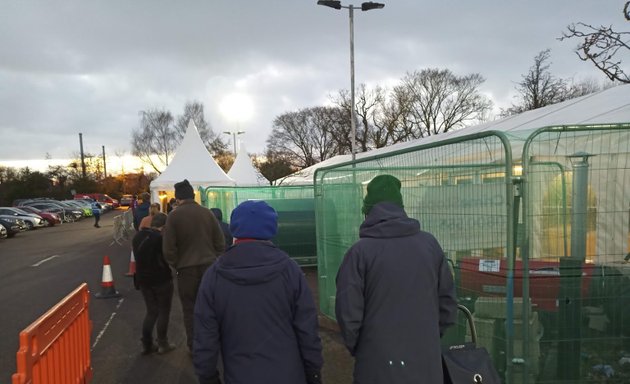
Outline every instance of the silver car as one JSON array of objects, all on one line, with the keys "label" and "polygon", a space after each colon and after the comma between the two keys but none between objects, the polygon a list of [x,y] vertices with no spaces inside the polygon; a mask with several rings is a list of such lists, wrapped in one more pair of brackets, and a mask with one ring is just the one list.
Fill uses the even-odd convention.
[{"label": "silver car", "polygon": [[14,216],[0,215],[0,224],[6,228],[8,237],[13,237],[15,234],[28,229],[28,228],[24,220],[17,218]]},{"label": "silver car", "polygon": [[40,216],[36,214],[29,213],[18,208],[12,207],[0,207],[0,215],[7,216],[11,216],[15,218],[20,219],[24,221],[28,229],[35,229],[40,228],[46,226],[46,221]]}]

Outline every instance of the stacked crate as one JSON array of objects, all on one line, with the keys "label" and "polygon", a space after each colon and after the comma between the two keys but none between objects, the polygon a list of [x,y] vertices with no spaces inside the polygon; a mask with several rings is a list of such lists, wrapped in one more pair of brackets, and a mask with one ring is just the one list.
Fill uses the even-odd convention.
[{"label": "stacked crate", "polygon": [[[507,307],[505,298],[495,297],[479,297],[475,303],[474,320],[477,333],[477,344],[486,348],[492,357],[496,367],[501,372],[505,370],[506,343],[506,319]],[[529,328],[529,340],[524,340],[523,323],[523,298],[513,298],[513,355],[514,361],[523,361],[528,364],[528,377],[523,380],[522,365],[514,364],[514,383],[533,383],[539,370],[540,354],[540,339],[542,335],[542,328],[538,318],[538,313],[533,311],[530,300],[529,305],[530,318],[527,324]],[[523,350],[525,343],[529,343],[529,358],[523,356]]]}]

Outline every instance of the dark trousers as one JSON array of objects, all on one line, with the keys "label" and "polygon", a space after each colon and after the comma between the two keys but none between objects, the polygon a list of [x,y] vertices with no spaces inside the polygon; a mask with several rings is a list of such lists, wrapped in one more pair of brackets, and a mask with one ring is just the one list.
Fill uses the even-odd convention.
[{"label": "dark trousers", "polygon": [[167,343],[168,340],[167,333],[174,289],[173,281],[170,281],[157,286],[151,286],[141,285],[140,289],[144,299],[146,307],[146,314],[143,322],[142,331],[142,341],[145,346],[149,346],[153,344],[153,328],[157,325],[156,329],[158,344]]},{"label": "dark trousers", "polygon": [[187,339],[188,348],[192,351],[193,337],[194,308],[198,289],[203,276],[210,265],[201,265],[197,266],[194,266],[177,269],[178,288],[179,296],[182,307],[183,316]]},{"label": "dark trousers", "polygon": [[100,215],[100,213],[93,213],[93,214],[95,221],[94,225],[97,226],[99,225]]}]

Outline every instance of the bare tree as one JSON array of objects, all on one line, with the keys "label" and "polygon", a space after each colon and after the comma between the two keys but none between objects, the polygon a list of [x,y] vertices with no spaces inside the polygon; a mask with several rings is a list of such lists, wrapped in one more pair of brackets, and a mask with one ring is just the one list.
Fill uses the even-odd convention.
[{"label": "bare tree", "polygon": [[[482,120],[493,105],[490,100],[480,94],[478,87],[485,80],[477,74],[460,77],[447,70],[428,69],[418,72],[408,73],[399,84],[388,90],[379,86],[369,89],[363,83],[357,91],[356,100],[357,131],[356,135],[357,145],[360,151],[364,152],[374,148],[380,148],[400,142],[436,134],[464,126],[470,122]],[[350,100],[349,90],[341,90],[335,97],[331,97],[333,103],[346,112],[348,123],[340,127],[341,131],[334,136],[347,138],[347,143],[339,142],[344,153],[349,152],[350,138],[349,130]]]},{"label": "bare tree", "polygon": [[173,117],[170,112],[163,109],[153,109],[141,112],[140,128],[132,132],[132,151],[133,155],[138,157],[145,163],[149,165],[159,174],[169,163],[179,143],[177,131],[173,128]]},{"label": "bare tree", "polygon": [[517,103],[506,109],[502,109],[500,115],[504,117],[543,107],[577,97],[586,95],[600,90],[602,88],[594,82],[589,80],[579,81],[559,78],[553,75],[550,70],[551,64],[550,60],[551,54],[550,48],[538,53],[534,59],[534,63],[526,74],[522,75],[522,79],[515,87],[519,94],[517,96]]},{"label": "bare tree", "polygon": [[479,120],[492,106],[492,102],[480,93],[479,87],[485,80],[480,74],[471,74],[464,76],[458,76],[447,69],[426,69],[409,73],[402,79],[401,85],[396,88],[397,99],[407,104],[401,107],[406,114],[402,121],[409,125],[411,138],[419,138],[434,135],[463,127],[468,124]]},{"label": "bare tree", "polygon": [[132,154],[138,157],[159,174],[170,162],[183,138],[190,120],[194,122],[206,147],[214,155],[220,155],[226,151],[227,145],[211,128],[205,118],[203,105],[199,102],[193,101],[185,104],[183,114],[174,119],[170,111],[163,109],[152,109],[141,112],[140,127],[132,132]]},{"label": "bare tree", "polygon": [[[365,84],[361,84],[356,95],[357,136],[356,140],[359,150],[363,152],[376,148],[380,148],[403,141],[408,140],[411,136],[412,125],[406,120],[409,104],[408,93],[399,92],[399,86],[390,91],[380,86],[368,89]],[[335,134],[336,137],[341,137],[348,140],[340,141],[341,153],[350,153],[350,91],[341,89],[336,96],[331,97],[331,101],[345,112],[344,119],[348,122],[340,126],[341,131]]]},{"label": "bare tree", "polygon": [[551,63],[549,63],[550,55],[550,49],[546,49],[538,53],[534,59],[534,63],[526,74],[522,75],[522,79],[516,86],[517,91],[519,92],[517,104],[513,104],[508,110],[502,111],[501,115],[506,116],[520,113],[526,111],[535,109],[556,103],[560,100],[566,86],[564,80],[556,77],[549,70]]},{"label": "bare tree", "polygon": [[[355,96],[356,126],[356,144],[359,152],[365,152],[373,148],[378,148],[373,141],[375,136],[380,137],[378,131],[378,118],[383,116],[380,109],[386,98],[386,91],[382,87],[377,86],[372,89],[368,89],[365,84],[361,84],[358,88]],[[337,95],[330,98],[333,103],[344,110],[343,123],[338,126],[341,131],[334,135],[345,140],[339,141],[340,149],[340,154],[351,153],[351,126],[350,122],[351,116],[351,96],[349,91],[344,89],[339,91]]]},{"label": "bare tree", "polygon": [[175,128],[178,136],[178,143],[182,139],[186,131],[189,121],[192,119],[197,128],[201,138],[209,152],[214,155],[223,154],[223,152],[227,151],[227,144],[221,139],[220,135],[216,134],[211,127],[211,125],[205,120],[204,107],[202,103],[197,101],[188,101],[184,107],[184,113],[176,118]]},{"label": "bare tree", "polygon": [[296,112],[289,112],[276,117],[273,123],[272,131],[267,141],[269,151],[282,157],[290,162],[294,166],[300,169],[310,166],[338,154],[340,149],[338,139],[334,133],[340,131],[339,125],[343,122],[344,111],[340,108],[330,107],[314,107],[300,110]]},{"label": "bare tree", "polygon": [[[601,26],[597,27],[581,22],[568,25],[567,31],[563,33],[559,40],[577,38],[581,40],[575,50],[578,57],[583,61],[589,61],[612,81],[618,81],[624,83],[630,83],[630,75],[624,72],[622,68],[622,61],[621,57],[627,57],[630,52],[630,45],[627,40],[630,36],[630,32],[618,32],[614,30],[612,26]],[[630,1],[626,2],[623,10],[624,18],[630,22]]]},{"label": "bare tree", "polygon": [[607,87],[613,86],[612,83],[603,86],[599,84],[593,79],[586,79],[579,81],[572,80],[565,80],[567,86],[565,91],[564,100],[567,100],[597,92]]},{"label": "bare tree", "polygon": [[292,166],[290,161],[281,154],[270,151],[266,151],[264,162],[256,156],[253,160],[253,164],[270,183],[273,186],[274,181],[294,173],[297,169]]}]

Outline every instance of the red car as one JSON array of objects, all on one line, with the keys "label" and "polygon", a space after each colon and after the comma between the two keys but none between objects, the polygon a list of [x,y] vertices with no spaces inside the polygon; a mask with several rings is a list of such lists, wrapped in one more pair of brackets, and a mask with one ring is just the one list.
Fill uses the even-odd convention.
[{"label": "red car", "polygon": [[48,224],[48,226],[53,226],[57,224],[61,224],[61,219],[56,213],[43,211],[34,207],[28,206],[19,206],[19,209],[31,213],[36,214],[42,217]]}]

